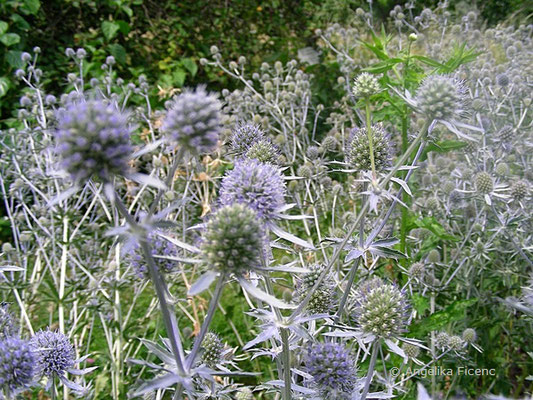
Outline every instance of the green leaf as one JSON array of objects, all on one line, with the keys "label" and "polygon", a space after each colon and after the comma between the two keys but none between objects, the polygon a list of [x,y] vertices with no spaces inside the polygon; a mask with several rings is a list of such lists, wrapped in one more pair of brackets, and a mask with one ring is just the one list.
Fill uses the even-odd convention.
[{"label": "green leaf", "polygon": [[18,34],[14,33],[6,33],[0,36],[0,42],[2,42],[5,46],[9,47],[20,42],[20,37]]},{"label": "green leaf", "polygon": [[412,297],[412,303],[413,307],[417,312],[419,316],[423,315],[430,307],[428,306],[430,306],[428,298],[419,294],[414,293]]},{"label": "green leaf", "polygon": [[101,26],[103,34],[108,41],[114,38],[119,30],[121,26],[117,23],[113,21],[103,21]]},{"label": "green leaf", "polygon": [[185,81],[186,76],[186,72],[180,68],[176,68],[172,73],[172,82],[174,87],[182,87]]},{"label": "green leaf", "polygon": [[120,32],[125,35],[127,35],[131,30],[131,26],[125,21],[122,20],[118,20],[117,19],[116,24],[118,24]]},{"label": "green leaf", "polygon": [[0,77],[0,98],[6,95],[6,94],[10,87],[10,80],[6,77]]},{"label": "green leaf", "polygon": [[35,15],[39,11],[41,4],[39,0],[24,0],[24,3],[22,7],[22,10],[29,14]]},{"label": "green leaf", "polygon": [[426,159],[429,152],[446,153],[451,151],[460,149],[468,145],[467,143],[460,141],[448,140],[443,141],[429,144],[424,150],[423,154],[421,156],[420,160],[423,161]]},{"label": "green leaf", "polygon": [[185,58],[181,60],[182,65],[184,66],[191,75],[193,77],[196,75],[198,68],[195,62],[190,58]]},{"label": "green leaf", "polygon": [[118,44],[112,44],[108,46],[110,51],[111,55],[113,55],[118,63],[122,64],[126,64],[126,51],[124,47],[122,45]]},{"label": "green leaf", "polygon": [[469,307],[478,301],[475,297],[474,299],[462,300],[456,301],[441,311],[435,313],[417,323],[411,325],[410,330],[410,336],[417,337],[425,336],[432,331],[438,330],[442,328],[446,325],[452,322],[458,321],[465,318],[465,314],[468,307]]},{"label": "green leaf", "polygon": [[418,227],[419,228],[424,228],[430,231],[442,240],[459,241],[457,237],[448,233],[440,223],[433,217],[426,217],[419,219],[415,217],[415,219],[411,221],[408,226],[408,230]]},{"label": "green leaf", "polygon": [[403,62],[404,60],[400,58],[389,58],[391,59],[384,60],[375,64],[374,64],[362,70],[364,71],[376,74],[378,74],[386,72],[393,68],[396,64]]},{"label": "green leaf", "polygon": [[29,23],[21,16],[18,14],[12,14],[10,18],[17,27],[23,30],[29,30],[31,27]]},{"label": "green leaf", "polygon": [[0,21],[0,35],[2,35],[7,32],[9,25],[4,21]]},{"label": "green leaf", "polygon": [[16,69],[21,68],[23,67],[23,63],[21,59],[21,56],[22,52],[17,50],[11,50],[6,53],[5,58],[8,64],[12,67]]}]

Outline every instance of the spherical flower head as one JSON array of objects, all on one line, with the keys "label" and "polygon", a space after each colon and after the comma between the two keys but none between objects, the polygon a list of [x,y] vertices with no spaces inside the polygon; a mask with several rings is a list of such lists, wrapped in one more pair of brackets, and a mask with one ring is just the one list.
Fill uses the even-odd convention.
[{"label": "spherical flower head", "polygon": [[307,373],[312,376],[312,383],[325,399],[350,399],[354,391],[356,384],[356,372],[355,363],[348,351],[345,347],[339,344],[329,342],[327,343],[316,343],[309,346],[304,360]]},{"label": "spherical flower head", "polygon": [[186,89],[172,101],[166,116],[163,121],[161,129],[167,134],[171,141],[184,147],[194,153],[210,153],[216,149],[222,127],[221,104],[216,95],[207,92],[205,86],[199,86],[194,90]]},{"label": "spherical flower head", "polygon": [[492,178],[488,173],[483,171],[483,172],[478,173],[475,178],[475,183],[476,189],[479,193],[483,194],[487,194],[491,192],[492,191],[494,186]]},{"label": "spherical flower head", "polygon": [[232,150],[239,155],[244,154],[256,143],[264,139],[265,139],[265,134],[258,124],[240,124],[234,129],[230,144]]},{"label": "spherical flower head", "polygon": [[[150,245],[152,255],[160,272],[171,273],[177,267],[178,263],[176,261],[163,257],[175,257],[178,255],[178,251],[177,247],[167,240],[156,234],[150,234],[148,237],[148,241]],[[134,252],[130,255],[130,262],[137,276],[143,279],[148,279],[149,275],[146,263],[140,245],[136,245]]]},{"label": "spherical flower head", "polygon": [[402,347],[402,349],[407,356],[408,357],[412,359],[415,358],[417,358],[420,353],[420,349],[418,346],[408,343],[404,343]]},{"label": "spherical flower head", "polygon": [[431,75],[424,79],[416,94],[416,102],[421,113],[429,118],[445,120],[457,118],[463,111],[463,106],[465,89],[462,83],[458,80],[452,77],[444,75]]},{"label": "spherical flower head", "polygon": [[511,187],[511,196],[514,201],[521,201],[523,200],[527,197],[528,193],[528,185],[526,181],[520,180],[514,183]]},{"label": "spherical flower head", "polygon": [[0,341],[8,337],[16,336],[18,329],[17,325],[9,309],[7,304],[0,306]]},{"label": "spherical flower head", "polygon": [[409,321],[409,308],[403,292],[393,285],[385,283],[379,278],[373,278],[360,286],[356,293],[355,299],[356,305],[355,312],[355,316],[360,327],[363,332],[385,338],[399,334],[405,331]]},{"label": "spherical flower head", "polygon": [[[351,166],[359,171],[371,171],[370,147],[366,128],[356,128],[351,131],[351,135],[348,144],[346,152],[346,160]],[[391,158],[387,134],[382,124],[376,124],[371,127],[372,142],[373,146],[374,160],[376,171],[379,172],[390,166]]]},{"label": "spherical flower head", "polygon": [[361,74],[355,78],[354,83],[352,90],[353,93],[356,98],[369,97],[377,93],[381,90],[379,83],[375,76],[365,72]]},{"label": "spherical flower head", "polygon": [[275,166],[269,164],[265,164],[253,159],[237,161],[233,170],[226,174],[221,183],[220,196],[219,201],[221,205],[230,205],[234,203],[246,204],[257,213],[259,217],[265,220],[271,220],[275,218],[279,209],[285,205],[284,197],[286,189],[284,181],[280,172]]},{"label": "spherical flower head", "polygon": [[204,338],[202,344],[203,352],[201,358],[202,360],[207,366],[212,368],[216,366],[216,364],[220,363],[224,346],[218,335],[212,332],[208,332]]},{"label": "spherical flower head", "polygon": [[0,387],[8,389],[12,393],[16,393],[27,388],[33,379],[35,360],[30,346],[28,342],[16,337],[8,337],[0,340]]},{"label": "spherical flower head", "polygon": [[131,128],[128,122],[128,116],[117,109],[115,105],[99,100],[89,100],[71,103],[57,112],[58,125],[55,134],[57,142],[57,150],[61,157],[61,165],[71,176],[77,182],[86,180],[94,176],[106,182],[116,175],[125,175],[129,169],[128,163],[132,154],[133,149],[130,142]]},{"label": "spherical flower head", "polygon": [[[334,282],[330,276],[327,276],[320,284],[315,291],[313,291],[305,311],[311,314],[329,314],[335,304],[335,289]],[[294,299],[296,303],[301,303],[312,289],[324,269],[323,265],[317,264],[309,267],[310,272],[304,274],[296,283],[296,290],[294,294]]]},{"label": "spherical flower head", "polygon": [[463,348],[464,343],[463,339],[459,336],[450,336],[448,341],[448,345],[451,350],[459,351],[460,350]]},{"label": "spherical flower head", "polygon": [[471,328],[468,328],[463,331],[462,338],[466,343],[472,343],[476,341],[477,335],[475,330]]},{"label": "spherical flower head", "polygon": [[440,332],[436,335],[435,340],[435,346],[440,349],[446,348],[448,345],[450,337],[446,332]]},{"label": "spherical flower head", "polygon": [[276,146],[268,139],[263,139],[256,142],[249,148],[245,154],[246,158],[253,159],[263,163],[277,164],[279,161],[280,153]]},{"label": "spherical flower head", "polygon": [[75,351],[73,346],[65,335],[57,331],[46,330],[37,332],[30,340],[30,344],[35,355],[36,359],[36,363],[40,375],[51,378],[56,377],[63,377],[65,372],[74,366],[75,360]]},{"label": "spherical flower head", "polygon": [[261,222],[256,212],[244,204],[235,203],[221,208],[215,213],[206,226],[201,247],[205,262],[209,266],[219,271],[230,273],[242,274],[249,270],[260,268],[265,244],[265,233]]},{"label": "spherical flower head", "polygon": [[409,276],[412,278],[419,279],[424,276],[425,270],[425,266],[424,264],[420,262],[416,262],[410,267],[409,272]]}]

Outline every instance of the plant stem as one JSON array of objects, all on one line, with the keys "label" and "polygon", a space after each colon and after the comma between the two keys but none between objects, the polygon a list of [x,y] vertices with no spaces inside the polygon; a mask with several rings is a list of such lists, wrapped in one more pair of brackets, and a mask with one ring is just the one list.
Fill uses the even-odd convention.
[{"label": "plant stem", "polygon": [[288,337],[288,329],[282,328],[280,330],[280,334],[282,342],[283,354],[283,359],[284,367],[283,365],[284,377],[284,400],[292,400],[291,393],[292,393],[291,388],[291,370],[290,349]]},{"label": "plant stem", "polygon": [[376,361],[380,343],[379,340],[378,340],[373,343],[373,348],[370,362],[366,378],[365,383],[361,396],[361,400],[365,400],[369,390],[373,375]]},{"label": "plant stem", "polygon": [[350,292],[355,279],[356,272],[357,272],[361,257],[358,257],[355,261],[351,268],[349,272],[347,285],[340,302],[336,316],[336,320],[340,320],[341,317]]},{"label": "plant stem", "polygon": [[192,349],[187,359],[186,365],[186,369],[189,371],[193,364],[197,354],[201,347],[202,342],[207,332],[214,315],[223,290],[224,284],[225,286],[226,275],[222,274],[219,279],[216,286],[215,291],[209,305],[207,314],[205,319],[202,325],[200,332],[196,338]]},{"label": "plant stem", "polygon": [[371,116],[370,103],[367,97],[365,104],[366,124],[367,138],[368,138],[370,158],[372,174],[373,179],[376,179],[376,173],[374,153],[373,140],[371,121]]}]

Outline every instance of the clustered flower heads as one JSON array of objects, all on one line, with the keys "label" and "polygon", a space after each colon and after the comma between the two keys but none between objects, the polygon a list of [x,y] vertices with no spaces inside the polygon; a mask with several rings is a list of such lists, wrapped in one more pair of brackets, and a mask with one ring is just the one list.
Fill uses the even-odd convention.
[{"label": "clustered flower heads", "polygon": [[[353,167],[359,171],[367,171],[371,170],[370,148],[366,126],[365,128],[354,128],[351,132],[351,136],[349,140],[346,155],[346,161]],[[389,140],[382,124],[377,124],[371,126],[371,133],[373,146],[374,160],[376,171],[378,172],[383,170],[389,166],[391,162],[391,157],[389,147]]]},{"label": "clustered flower heads", "polygon": [[57,150],[62,158],[61,165],[71,176],[73,180],[79,182],[95,176],[104,181],[108,181],[115,175],[125,175],[129,169],[128,163],[132,153],[132,147],[130,143],[131,128],[128,123],[128,116],[117,109],[115,105],[99,100],[88,100],[71,103],[64,108],[60,109],[57,114],[58,124],[55,134],[57,142]]},{"label": "clustered flower heads", "polygon": [[409,322],[409,309],[404,293],[399,290],[396,286],[385,283],[379,278],[374,278],[360,285],[355,295],[355,317],[359,326],[363,332],[380,337],[388,337],[400,334],[405,330]]},{"label": "clustered flower heads", "polygon": [[465,89],[460,81],[452,77],[444,75],[431,75],[424,79],[416,94],[416,102],[422,114],[434,119],[446,120],[457,118],[463,111],[464,93]]},{"label": "clustered flower heads", "polygon": [[35,359],[31,347],[27,341],[14,337],[8,337],[0,341],[0,388],[4,388],[13,394],[23,390],[29,386],[33,379],[34,375],[34,369]]},{"label": "clustered flower heads", "polygon": [[[151,252],[154,257],[157,266],[160,272],[170,273],[175,269],[178,264],[176,261],[163,257],[176,257],[178,252],[176,246],[172,244],[172,243],[156,234],[152,234],[147,238],[151,248]],[[131,264],[135,272],[140,278],[145,279],[149,277],[146,263],[139,245],[138,244],[130,258]]]},{"label": "clustered flower heads", "polygon": [[205,86],[199,86],[194,90],[186,89],[172,101],[166,116],[163,121],[161,130],[167,134],[173,142],[182,146],[194,153],[210,153],[216,149],[222,127],[221,104],[216,95],[207,92]]},{"label": "clustered flower heads", "polygon": [[312,383],[325,399],[350,399],[356,387],[356,370],[355,363],[348,351],[344,346],[334,343],[328,342],[326,343],[316,343],[309,345],[304,361],[307,373],[312,376]]},{"label": "clustered flower heads", "polygon": [[265,234],[257,213],[246,205],[237,203],[220,208],[207,224],[203,237],[202,248],[205,261],[208,265],[219,271],[241,274],[249,270],[259,268],[264,249]]},{"label": "clustered flower heads", "polygon": [[355,97],[359,98],[360,97],[368,97],[373,95],[379,92],[381,88],[378,81],[375,76],[365,72],[361,74],[355,78],[354,83],[352,90]]},{"label": "clustered flower heads", "polygon": [[265,139],[265,134],[258,124],[251,124],[240,124],[234,129],[230,145],[233,151],[240,155],[244,154],[256,143],[260,141]]},{"label": "clustered flower heads", "polygon": [[30,344],[35,355],[37,368],[40,375],[52,378],[57,377],[62,378],[66,372],[74,366],[75,360],[75,354],[74,347],[66,336],[59,332],[48,330],[38,332],[30,339]]},{"label": "clustered flower heads", "polygon": [[285,205],[285,184],[279,170],[274,166],[269,164],[265,164],[253,159],[237,161],[234,169],[229,172],[222,180],[220,192],[220,205],[230,205],[234,203],[246,204],[257,213],[259,217],[265,220],[270,220],[275,218],[279,209]]},{"label": "clustered flower heads", "polygon": [[218,335],[212,332],[208,332],[204,338],[202,342],[202,346],[203,352],[201,357],[203,362],[209,367],[213,367],[220,363],[223,350],[224,346]]}]

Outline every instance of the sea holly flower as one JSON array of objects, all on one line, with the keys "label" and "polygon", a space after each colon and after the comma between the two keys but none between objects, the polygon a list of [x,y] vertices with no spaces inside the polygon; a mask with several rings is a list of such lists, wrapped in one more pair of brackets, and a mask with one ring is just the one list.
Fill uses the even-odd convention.
[{"label": "sea holly flower", "polygon": [[[346,151],[346,160],[348,165],[358,171],[367,171],[371,170],[370,148],[368,136],[366,128],[354,128],[351,132]],[[390,166],[391,162],[391,158],[389,146],[389,140],[386,132],[382,124],[374,124],[371,128],[375,168],[378,173]]]},{"label": "sea holly flower", "polygon": [[356,98],[369,97],[379,92],[381,88],[377,79],[374,75],[365,72],[355,77],[352,92]]},{"label": "sea holly flower", "polygon": [[27,341],[21,339],[16,337],[7,337],[0,340],[0,395],[4,389],[4,395],[10,397],[10,395],[14,395],[28,388],[33,380],[35,371],[35,358],[30,345]]},{"label": "sea holly flower", "polygon": [[[306,309],[310,314],[329,314],[334,307],[336,301],[335,294],[335,283],[329,274],[320,284],[312,294],[308,303]],[[308,272],[304,274],[297,280],[295,293],[293,299],[296,303],[300,303],[314,286],[325,266],[316,264],[310,267]]]},{"label": "sea holly flower", "polygon": [[263,130],[256,124],[242,123],[237,125],[233,132],[230,143],[230,147],[236,154],[241,155],[246,154],[249,150],[254,144],[266,139],[266,136]]}]

